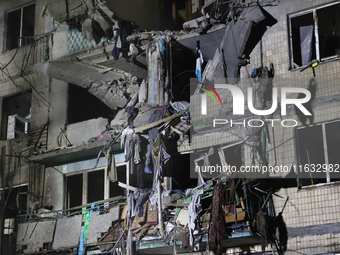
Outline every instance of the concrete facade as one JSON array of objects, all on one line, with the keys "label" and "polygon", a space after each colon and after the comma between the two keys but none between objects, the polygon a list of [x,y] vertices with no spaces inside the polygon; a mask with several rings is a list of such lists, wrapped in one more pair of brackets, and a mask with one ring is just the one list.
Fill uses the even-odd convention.
[{"label": "concrete facade", "polygon": [[[70,40],[70,27],[62,22],[56,28],[52,18],[48,13],[41,15],[46,1],[39,0],[35,1],[35,36],[52,32],[53,42],[50,59],[41,58],[37,60],[29,59],[28,64],[21,68],[30,50],[30,45],[7,51],[3,48],[0,57],[1,66],[8,65],[2,72],[0,79],[0,100],[25,92],[31,92],[31,130],[36,132],[35,136],[23,136],[9,140],[1,136],[0,147],[5,151],[0,175],[1,201],[3,201],[4,187],[25,185],[29,186],[28,207],[36,202],[36,208],[53,206],[53,210],[67,209],[67,184],[66,179],[74,175],[81,174],[86,178],[93,169],[105,169],[103,173],[107,176],[107,161],[103,154],[98,158],[99,162],[95,162],[100,147],[104,145],[105,141],[94,148],[87,144],[90,139],[100,135],[110,121],[102,117],[68,125],[68,84],[64,78],[56,79],[35,71],[31,67],[38,62],[46,62],[62,58],[73,58],[72,52],[74,46]],[[282,214],[288,229],[288,246],[286,254],[332,254],[340,252],[340,227],[339,198],[340,186],[338,182],[325,180],[323,184],[305,185],[297,183],[297,187],[282,188],[276,194],[282,197],[273,196],[277,213],[281,211],[285,203],[285,198],[290,197]],[[277,20],[276,24],[267,30],[250,55],[250,64],[241,68],[239,86],[245,94],[248,87],[258,88],[259,84],[250,77],[251,72],[260,66],[269,66],[272,62],[276,71],[273,83],[275,88],[292,87],[307,88],[313,75],[312,69],[292,68],[290,56],[289,17],[294,14],[335,2],[327,0],[298,0],[264,1],[275,2],[274,6],[266,6],[265,9]],[[207,132],[206,128],[217,115],[219,119],[229,119],[232,106],[232,99],[228,90],[218,89],[223,102],[222,108],[207,98],[207,115],[201,115],[201,94],[196,94],[191,97],[190,115],[197,132],[192,138],[190,145],[186,139],[178,147],[181,152],[246,141],[242,146],[244,165],[258,165],[258,155],[253,151],[254,141],[248,139],[254,131],[252,127],[231,129],[223,127]],[[320,124],[340,120],[340,67],[339,56],[333,59],[320,62],[315,71],[317,90],[313,106],[314,123]],[[275,166],[298,166],[298,151],[296,143],[297,128],[303,127],[293,107],[288,107],[287,115],[281,117],[277,111],[272,117],[281,120],[267,131],[272,140],[267,149],[268,164]],[[168,74],[156,72],[163,63],[159,60],[160,56],[150,50],[147,56],[149,63],[155,62],[156,66],[149,67],[145,96],[149,102],[162,105],[172,99],[162,88],[169,85]],[[41,150],[52,152],[58,163],[36,165],[25,159],[33,155],[36,140],[43,145]],[[78,58],[86,58],[92,54],[99,59],[105,59],[102,43],[76,51]],[[0,23],[5,24],[6,12],[32,2],[24,0],[19,3],[12,1],[0,1]],[[53,230],[49,229],[48,233],[40,243],[31,245],[27,240],[18,243],[18,250],[22,250],[22,245],[29,245],[25,252],[38,252],[45,242],[51,242]],[[72,144],[71,148],[56,143],[61,131],[65,126],[67,136]],[[154,5],[157,15],[148,17],[144,20],[147,25],[161,21],[161,11]],[[26,228],[33,233],[34,224],[22,223],[18,231],[19,238],[25,235]],[[115,157],[117,165],[126,167],[124,155],[118,148]],[[297,127],[285,127],[279,124],[284,119],[297,119]],[[129,6],[131,1],[122,4],[114,3],[108,4],[112,11],[116,8]],[[105,179],[104,197],[109,199],[109,180]],[[5,30],[3,24],[0,28],[0,41],[4,42]],[[238,248],[226,250],[228,254],[239,254],[242,250]],[[267,177],[286,177],[288,173],[280,172]],[[154,90],[153,81],[156,85],[156,99],[147,93]],[[64,248],[62,241],[54,244],[56,249]],[[34,238],[39,239],[45,233],[40,230]],[[99,230],[91,240],[95,242],[100,236]],[[261,252],[261,247],[251,247],[252,251]],[[147,8],[147,4],[143,4],[144,9],[135,11],[136,15]],[[127,72],[118,70],[119,76],[126,76]],[[255,102],[260,106],[260,98],[256,95]],[[79,86],[88,87],[83,81],[79,81]],[[18,157],[23,159],[18,169]],[[81,216],[75,216],[79,226]],[[87,197],[86,185],[82,188]],[[2,118],[1,128],[6,127]],[[116,13],[124,16],[125,12],[121,11]],[[72,247],[78,242],[71,240]],[[200,45],[203,53],[206,46]],[[133,83],[140,84],[139,80],[135,79]],[[42,128],[48,122],[47,130]],[[44,138],[38,139],[40,132]],[[104,233],[111,227],[107,225]],[[110,225],[110,218],[105,224]],[[74,81],[78,78],[72,74]],[[156,1],[145,1],[149,4]],[[216,83],[213,79],[207,82]],[[299,176],[293,175],[294,180]],[[101,217],[97,211],[96,216]],[[142,14],[139,19],[144,19]]]},{"label": "concrete facade", "polygon": [[[339,216],[338,212],[339,204],[338,200],[339,186],[338,182],[328,182],[324,180],[325,184],[305,186],[300,189],[296,188],[282,188],[277,194],[284,198],[274,197],[275,208],[277,213],[281,211],[285,202],[285,198],[290,197],[283,213],[283,217],[288,229],[288,246],[286,254],[308,254],[335,253],[339,252]],[[267,11],[277,19],[277,23],[266,31],[262,39],[262,50],[260,42],[250,55],[250,64],[241,68],[240,81],[237,85],[246,95],[247,88],[251,87],[255,90],[260,87],[250,76],[253,70],[261,66],[261,49],[263,66],[269,66],[272,62],[276,71],[273,80],[273,86],[278,88],[287,87],[298,87],[307,88],[313,76],[312,67],[301,72],[301,68],[292,69],[290,63],[289,32],[289,16],[331,3],[338,4],[337,2],[327,1],[280,1],[277,7],[264,7]],[[234,117],[238,123],[242,123],[243,118],[236,118],[236,116],[228,115],[232,108],[232,99],[229,91],[221,89],[216,89],[223,101],[223,107],[217,105],[208,97],[207,115],[201,115],[201,94],[191,96],[191,115],[198,128],[198,133],[192,137],[191,147],[185,144],[181,145],[183,151],[214,146],[221,144],[230,144],[249,139],[249,134],[255,129],[249,128],[243,128],[243,124],[238,124],[234,130],[223,127],[216,129],[212,128],[212,119],[217,118],[230,120]],[[322,61],[315,69],[317,86],[316,95],[313,106],[314,123],[323,123],[328,121],[339,120],[340,105],[339,101],[340,89],[339,81],[340,75],[339,71],[340,63],[337,56],[334,60]],[[285,119],[297,119],[297,128],[303,126],[293,109],[287,107],[287,115],[282,117],[274,113],[271,119],[279,119],[269,131],[271,142],[268,148],[269,164],[273,166],[289,166],[298,164],[295,127],[285,128],[279,123]],[[254,154],[251,149],[252,143],[245,143],[244,150],[244,164],[248,166],[253,164]],[[288,174],[280,171],[270,176],[275,177],[285,176]],[[242,249],[229,249],[230,254],[239,254]],[[200,126],[210,126],[210,131],[201,131]],[[253,247],[253,251],[261,252],[261,247]],[[256,93],[255,100],[259,99]],[[294,122],[286,125],[295,125]],[[254,119],[260,119],[257,115]],[[257,161],[254,165],[260,165]],[[260,105],[259,100],[256,105]],[[230,127],[230,122],[226,126]]]}]

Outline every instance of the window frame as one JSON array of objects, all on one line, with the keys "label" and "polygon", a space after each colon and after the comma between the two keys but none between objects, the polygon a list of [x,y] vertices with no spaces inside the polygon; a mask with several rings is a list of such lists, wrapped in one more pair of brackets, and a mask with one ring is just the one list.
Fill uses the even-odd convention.
[{"label": "window frame", "polygon": [[292,19],[308,14],[312,14],[313,15],[314,37],[315,43],[314,41],[316,60],[319,62],[324,62],[330,60],[339,59],[339,56],[335,56],[335,55],[327,57],[321,59],[320,54],[319,33],[318,22],[318,17],[316,12],[321,9],[322,9],[333,6],[338,5],[338,6],[340,10],[340,5],[339,1],[333,1],[333,2],[325,4],[315,6],[311,8],[304,10],[292,13],[287,15],[288,35],[288,42],[289,48],[288,46],[289,62],[289,70],[297,70],[302,69],[308,65],[302,65],[298,67],[294,67],[294,57],[293,40]]},{"label": "window frame", "polygon": [[[68,195],[67,178],[71,176],[78,175],[82,174],[82,202],[81,206],[88,204],[88,173],[97,171],[104,170],[104,196],[103,200],[106,200],[110,198],[110,181],[107,175],[108,167],[109,166],[103,166],[95,168],[87,169],[86,169],[65,174],[64,189],[65,193],[64,200],[64,208],[66,209],[70,209],[73,207],[69,207]],[[119,162],[121,163],[116,163],[116,167],[126,166],[126,175],[129,179],[130,167],[129,162]]]},{"label": "window frame", "polygon": [[68,209],[73,208],[68,206],[70,202],[68,196],[68,182],[67,178],[73,176],[78,175],[82,175],[82,201],[80,206],[87,204],[88,198],[88,173],[93,172],[104,170],[104,195],[103,200],[107,199],[108,195],[107,176],[107,166],[102,166],[104,167],[100,167],[92,169],[87,169],[66,174],[65,175],[65,208]]},{"label": "window frame", "polygon": [[[336,120],[331,120],[319,123],[315,123],[312,125],[310,125],[295,127],[295,137],[294,141],[295,145],[296,167],[297,167],[301,164],[300,160],[299,147],[300,149],[298,131],[300,129],[311,128],[319,126],[321,126],[322,132],[322,138],[323,146],[324,158],[326,166],[330,165],[329,164],[329,157],[327,140],[326,125],[329,124],[336,123],[336,122],[340,123],[340,119],[334,119]],[[323,182],[328,184],[337,182],[339,181],[331,181],[330,171],[326,171],[325,176],[326,182]]]},{"label": "window frame", "polygon": [[15,218],[5,218],[4,221],[4,235],[10,235],[14,234],[15,230],[16,222]]},{"label": "window frame", "polygon": [[[36,3],[35,1],[23,5],[17,8],[5,12],[5,31],[4,36],[5,34],[3,41],[4,41],[3,45],[3,49],[2,51],[3,53],[7,51],[13,50],[19,48],[23,46],[22,42],[23,32],[23,16],[24,8],[30,6],[30,5],[34,5],[34,32],[32,36],[36,35],[35,34],[35,30],[36,26],[35,27],[36,17]],[[7,48],[7,44],[8,28],[8,15],[13,12],[19,10],[21,10],[20,17],[20,31],[19,38],[18,47],[17,47],[10,49]]]},{"label": "window frame", "polygon": [[[31,127],[30,123],[32,118],[25,118],[31,114],[32,104],[32,90],[26,90],[21,93],[14,94],[8,96],[0,97],[0,140],[8,140],[15,139],[24,135],[30,134]],[[8,138],[8,128],[9,122],[8,124],[9,117],[16,115],[18,116],[14,117],[15,122],[20,122],[24,124],[26,131],[20,135],[20,132],[16,132],[14,131],[16,135],[12,138]],[[19,110],[13,111],[8,110],[8,106],[18,101],[29,104],[29,108],[25,107],[20,107],[20,112]],[[26,116],[22,114],[23,108],[27,109]]]}]

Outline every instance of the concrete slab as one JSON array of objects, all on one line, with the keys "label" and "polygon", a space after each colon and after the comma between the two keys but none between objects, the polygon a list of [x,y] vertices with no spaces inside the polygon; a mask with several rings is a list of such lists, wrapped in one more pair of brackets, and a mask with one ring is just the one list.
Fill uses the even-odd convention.
[{"label": "concrete slab", "polygon": [[79,245],[80,240],[83,227],[82,226],[82,221],[83,215],[77,215],[67,218],[59,219],[57,220],[56,229],[54,240],[52,248],[56,250],[60,248],[74,247]]},{"label": "concrete slab", "polygon": [[118,220],[119,214],[119,206],[114,206],[116,207],[111,208],[109,212],[105,214],[99,214],[99,212],[98,211],[94,211],[91,216],[89,226],[87,240],[87,244],[90,244],[97,243],[97,238],[101,237],[101,234],[107,232],[111,226],[113,221],[114,221]]},{"label": "concrete slab", "polygon": [[[18,225],[17,244],[17,250],[21,250],[25,253],[35,252],[39,252],[43,247],[45,243],[51,243],[53,240],[53,236],[56,220],[48,220],[46,221],[33,222],[27,223],[23,223]],[[23,249],[23,246],[27,246],[27,248]]]},{"label": "concrete slab", "polygon": [[92,119],[76,123],[68,125],[66,133],[72,144],[76,146],[86,143],[87,143],[90,138],[99,136],[100,135],[102,131],[106,130],[106,125],[108,125],[109,124],[108,119],[100,117],[96,119]]}]

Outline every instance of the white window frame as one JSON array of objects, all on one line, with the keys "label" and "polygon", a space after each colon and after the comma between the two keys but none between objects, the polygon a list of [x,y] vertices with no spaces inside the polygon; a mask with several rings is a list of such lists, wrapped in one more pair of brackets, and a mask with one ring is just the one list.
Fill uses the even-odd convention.
[{"label": "white window frame", "polygon": [[[92,169],[88,169],[80,171],[78,171],[66,174],[65,176],[66,178],[72,176],[81,174],[83,178],[82,179],[82,205],[84,205],[88,203],[87,201],[87,197],[88,177],[88,173],[97,171],[104,170],[104,200],[108,198],[108,188],[109,190],[107,179],[107,166],[104,166],[100,167]],[[69,205],[68,196],[67,181],[66,179],[65,186],[66,190],[65,203],[65,208],[70,209]]]},{"label": "white window frame", "polygon": [[304,66],[294,67],[294,63],[293,44],[293,38],[292,23],[292,19],[304,15],[313,13],[314,28],[315,46],[316,60],[320,62],[339,58],[338,56],[334,56],[326,57],[322,59],[320,57],[319,42],[318,23],[318,19],[316,11],[325,8],[335,5],[339,6],[340,5],[339,1],[335,1],[337,2],[334,2],[319,6],[311,8],[310,9],[288,15],[288,29],[289,49],[289,53],[290,69],[292,70],[301,69],[306,66]]},{"label": "white window frame", "polygon": [[[331,123],[340,122],[339,118],[338,120],[334,120],[321,123],[317,123],[312,126],[301,126],[296,128],[296,132],[298,129],[311,128],[309,127],[321,126],[322,130],[322,137],[323,145],[324,157],[326,166],[329,166],[329,162],[328,149],[326,131],[326,125]],[[330,173],[327,169],[325,175],[326,179],[326,183],[331,183],[331,178]],[[300,165],[299,159],[297,158],[296,160],[297,164],[296,164],[297,166]],[[295,145],[297,152],[299,149],[297,143],[296,146]],[[296,134],[297,136],[297,133]]]},{"label": "white window frame", "polygon": [[[107,176],[107,166],[103,166],[92,169],[86,169],[79,171],[69,173],[65,174],[66,178],[71,176],[76,175],[82,174],[83,178],[82,193],[82,205],[84,205],[88,203],[87,201],[88,173],[97,171],[104,170],[104,196],[103,200],[106,200],[110,198],[110,181],[108,177]],[[125,166],[126,166],[126,181],[129,186],[129,173],[130,169],[129,162],[122,162],[116,164],[116,167]],[[70,209],[68,205],[68,196],[67,183],[67,179],[65,182],[65,208]]]}]

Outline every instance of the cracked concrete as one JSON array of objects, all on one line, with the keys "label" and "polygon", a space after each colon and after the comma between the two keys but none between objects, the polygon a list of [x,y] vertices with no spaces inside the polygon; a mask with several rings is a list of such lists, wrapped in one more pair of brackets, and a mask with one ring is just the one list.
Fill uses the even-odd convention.
[{"label": "cracked concrete", "polygon": [[139,91],[139,87],[138,78],[127,73],[126,72],[113,69],[107,70],[94,66],[74,61],[55,61],[48,63],[39,63],[34,66],[35,70],[56,79],[80,86],[89,90],[89,92],[105,103],[108,107],[113,108],[117,107],[124,108],[132,96]]}]

